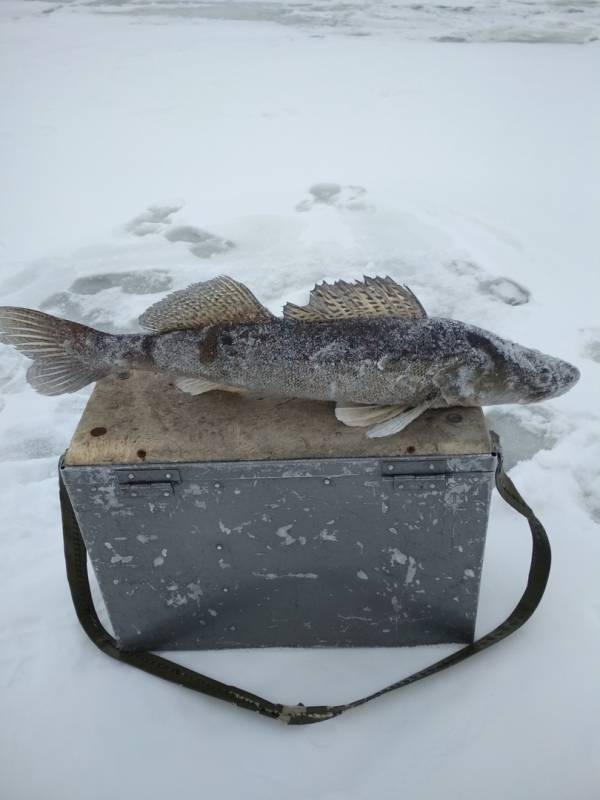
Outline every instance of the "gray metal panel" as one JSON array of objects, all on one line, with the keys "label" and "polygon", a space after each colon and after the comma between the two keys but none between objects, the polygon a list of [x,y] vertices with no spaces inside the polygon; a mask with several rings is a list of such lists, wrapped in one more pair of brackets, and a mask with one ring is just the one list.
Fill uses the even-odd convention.
[{"label": "gray metal panel", "polygon": [[494,456],[476,456],[387,459],[328,459],[256,462],[179,463],[174,471],[170,465],[64,467],[64,476],[116,636],[124,648],[193,649],[269,646],[361,646],[467,642],[473,638],[490,494],[493,480]]}]

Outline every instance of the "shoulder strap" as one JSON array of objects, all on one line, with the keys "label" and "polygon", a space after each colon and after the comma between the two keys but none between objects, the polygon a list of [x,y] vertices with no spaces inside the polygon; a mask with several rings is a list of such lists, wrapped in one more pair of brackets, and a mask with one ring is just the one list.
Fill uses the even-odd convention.
[{"label": "shoulder strap", "polygon": [[289,724],[310,724],[330,719],[390,692],[437,673],[490,647],[516,631],[530,618],[542,598],[550,572],[551,550],[544,527],[523,499],[503,469],[502,455],[497,435],[492,433],[493,447],[497,456],[496,487],[504,500],[527,519],[531,531],[533,547],[527,586],[517,605],[507,619],[482,638],[425,668],[369,695],[345,704],[329,706],[281,705],[234,686],[223,683],[150,652],[128,652],[120,650],[116,641],[101,624],[94,607],[88,578],[86,550],[68,493],[59,469],[60,495],[67,575],[73,602],[79,620],[87,635],[98,648],[111,657],[171,682]]}]

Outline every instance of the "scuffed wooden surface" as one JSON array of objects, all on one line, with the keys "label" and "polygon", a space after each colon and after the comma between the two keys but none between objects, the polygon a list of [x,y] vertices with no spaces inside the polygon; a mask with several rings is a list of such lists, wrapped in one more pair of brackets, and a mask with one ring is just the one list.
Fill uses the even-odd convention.
[{"label": "scuffed wooden surface", "polygon": [[224,392],[212,392],[198,396],[190,396],[179,391],[167,377],[138,372],[123,380],[116,377],[105,378],[96,385],[69,447],[65,461],[69,465],[88,465],[92,464],[287,459],[330,457],[387,457],[405,455],[451,455],[490,453],[490,440],[481,408],[438,409],[429,411],[399,434],[383,439],[367,439],[364,429],[347,427],[335,419],[333,403],[269,397],[252,399]]}]

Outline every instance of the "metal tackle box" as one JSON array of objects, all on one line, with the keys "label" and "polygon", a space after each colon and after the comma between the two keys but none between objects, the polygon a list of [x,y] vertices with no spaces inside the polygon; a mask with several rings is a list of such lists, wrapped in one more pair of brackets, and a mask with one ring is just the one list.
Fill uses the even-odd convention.
[{"label": "metal tackle box", "polygon": [[386,439],[368,439],[363,429],[345,427],[334,418],[333,404],[281,398],[247,398],[217,391],[196,397],[181,393],[165,378],[135,372],[128,379],[106,378],[96,386],[63,461],[63,476],[120,648],[164,650],[285,646],[392,646],[473,641],[489,505],[496,461],[481,408],[430,410],[400,434]]}]

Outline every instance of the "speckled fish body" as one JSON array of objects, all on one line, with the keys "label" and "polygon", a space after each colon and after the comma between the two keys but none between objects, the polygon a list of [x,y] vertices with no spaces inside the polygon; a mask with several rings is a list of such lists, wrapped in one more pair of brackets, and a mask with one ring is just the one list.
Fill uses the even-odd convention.
[{"label": "speckled fish body", "polygon": [[473,326],[450,319],[429,318],[422,320],[379,319],[320,322],[296,322],[276,319],[265,323],[213,326],[204,331],[173,332],[152,338],[143,345],[154,368],[192,377],[203,376],[217,383],[241,387],[253,392],[316,399],[387,405],[414,405],[431,397],[433,406],[482,405],[516,402],[530,402],[565,392],[577,375],[576,369],[566,362],[514,344]]},{"label": "speckled fish body", "polygon": [[39,392],[50,395],[72,392],[111,373],[137,369],[169,373],[179,388],[194,395],[216,389],[336,401],[336,418],[348,425],[369,426],[369,435],[380,436],[398,432],[429,407],[530,403],[560,395],[572,387],[579,377],[578,369],[567,362],[508,341],[486,331],[455,320],[428,317],[414,294],[389,278],[365,278],[364,282],[321,284],[313,289],[308,306],[285,305],[283,320],[272,315],[245,286],[223,276],[169,295],[144,312],[139,321],[151,334],[114,335],[28,309],[0,307],[0,341],[11,344],[34,361],[27,373],[28,382]]}]

